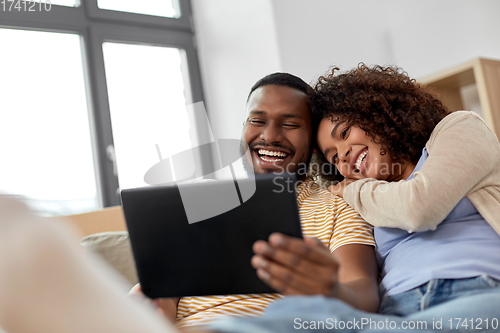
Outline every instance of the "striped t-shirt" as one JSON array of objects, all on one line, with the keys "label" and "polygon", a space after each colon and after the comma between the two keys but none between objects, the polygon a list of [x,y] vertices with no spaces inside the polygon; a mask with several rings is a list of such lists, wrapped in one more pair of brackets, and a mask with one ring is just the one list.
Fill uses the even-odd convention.
[{"label": "striped t-shirt", "polygon": [[[363,244],[375,246],[372,227],[361,218],[341,197],[333,195],[324,188],[315,183],[312,179],[308,178],[301,184],[297,186],[297,199],[303,235],[320,239],[332,252],[339,247],[346,244]],[[176,320],[178,326],[198,325],[205,324],[209,321],[221,316],[229,315],[234,316],[256,316],[262,314],[270,303],[285,296],[275,293],[267,294],[254,294],[219,296],[193,297],[184,297],[179,300]]]}]

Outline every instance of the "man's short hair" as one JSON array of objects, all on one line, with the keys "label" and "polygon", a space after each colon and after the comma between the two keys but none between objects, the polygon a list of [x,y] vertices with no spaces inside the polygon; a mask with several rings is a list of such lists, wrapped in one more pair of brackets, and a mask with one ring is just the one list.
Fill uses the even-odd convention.
[{"label": "man's short hair", "polygon": [[289,87],[298,90],[302,92],[308,96],[308,98],[311,97],[313,90],[307,83],[300,78],[294,75],[287,73],[280,72],[276,72],[268,75],[264,77],[259,80],[253,85],[247,98],[247,102],[254,91],[259,88],[264,86],[271,85],[276,85]]}]

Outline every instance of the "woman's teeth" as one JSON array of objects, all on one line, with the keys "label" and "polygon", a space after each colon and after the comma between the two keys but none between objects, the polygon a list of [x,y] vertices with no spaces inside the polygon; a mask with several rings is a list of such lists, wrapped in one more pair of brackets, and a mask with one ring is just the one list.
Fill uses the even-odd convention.
[{"label": "woman's teeth", "polygon": [[360,154],[355,164],[355,168],[356,170],[360,170],[362,162],[363,162],[368,152],[367,149],[366,151]]}]

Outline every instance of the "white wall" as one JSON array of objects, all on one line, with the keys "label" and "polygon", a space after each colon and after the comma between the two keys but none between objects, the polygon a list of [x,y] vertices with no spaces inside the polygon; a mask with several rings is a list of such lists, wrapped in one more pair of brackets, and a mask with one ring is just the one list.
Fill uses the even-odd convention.
[{"label": "white wall", "polygon": [[192,0],[193,14],[196,31],[199,57],[206,105],[213,131],[216,137],[223,138],[240,138],[242,126],[245,116],[246,99],[252,85],[259,79],[267,74],[281,70],[280,60],[271,2],[267,0]]},{"label": "white wall", "polygon": [[391,33],[387,15],[381,8],[381,1],[365,0],[313,0],[309,1],[299,0],[273,0],[278,42],[283,70],[293,73],[301,77],[307,82],[311,82],[328,70],[333,65],[345,70],[355,66],[360,62],[375,64],[390,64],[394,61],[390,35]]},{"label": "white wall", "polygon": [[500,59],[500,1],[496,0],[352,0],[273,0],[278,42],[283,70],[299,74],[305,79],[313,79],[322,74],[333,64],[345,69],[355,66],[361,61],[370,64],[394,64],[402,67],[412,76],[417,78],[428,75],[470,60],[479,56]]},{"label": "white wall", "polygon": [[362,62],[369,64],[393,64],[403,67],[412,77],[420,78],[478,57],[500,59],[500,0],[261,0],[192,0],[199,43],[199,50],[205,94],[210,116],[219,134],[225,137],[239,137],[247,92],[253,83],[266,74],[276,71],[284,71],[298,75],[308,82],[312,82],[334,64],[346,70]]},{"label": "white wall", "polygon": [[390,17],[394,54],[397,64],[402,67],[415,77],[423,77],[471,60],[478,57],[500,59],[500,0],[425,0],[413,1],[387,0],[387,11]]}]

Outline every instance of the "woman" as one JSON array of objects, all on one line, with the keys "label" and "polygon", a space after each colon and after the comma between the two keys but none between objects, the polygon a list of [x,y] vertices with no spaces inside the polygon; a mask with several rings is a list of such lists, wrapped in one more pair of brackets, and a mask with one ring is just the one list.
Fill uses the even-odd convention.
[{"label": "woman", "polygon": [[[407,332],[412,330],[430,332],[497,332],[499,328],[500,300],[500,186],[500,145],[496,136],[477,115],[471,112],[448,112],[440,102],[399,69],[361,66],[339,76],[335,69],[328,75],[320,78],[315,87],[316,94],[313,98],[315,125],[317,129],[317,148],[322,152],[317,155],[325,164],[316,165],[318,180],[324,183],[326,178],[335,179],[337,174],[321,174],[332,163],[345,178],[341,183],[330,187],[332,192],[343,196],[367,221],[375,226],[376,251],[381,277],[380,288],[382,299],[379,315],[357,310],[333,298],[290,296],[270,306],[262,318],[237,318],[214,323],[212,329],[222,332],[284,332],[313,329],[323,332]],[[292,281],[299,278],[290,268],[285,275]],[[308,260],[310,267],[321,265]]]},{"label": "woman", "polygon": [[335,69],[327,76],[320,78],[316,86],[315,116],[318,127],[318,147],[323,153],[323,159],[334,164],[345,179],[339,184],[330,186],[331,192],[342,196],[367,221],[376,227],[374,232],[377,245],[377,258],[382,278],[380,286],[382,300],[380,312],[385,314],[408,315],[462,296],[491,290],[500,291],[500,150],[500,145],[496,136],[475,113],[462,111],[449,113],[439,101],[398,68],[360,66],[347,73],[336,75]]},{"label": "woman", "polygon": [[[440,102],[397,68],[369,67],[362,65],[348,73],[337,75],[335,68],[329,76],[321,77],[315,87],[316,94],[313,98],[315,124],[317,128],[317,148],[322,152],[317,155],[325,163],[333,163],[345,179],[340,184],[331,186],[331,191],[344,197],[368,222],[375,225],[376,252],[381,275],[380,291],[383,298],[379,315],[357,310],[334,298],[290,296],[271,305],[262,318],[231,318],[211,324],[211,328],[219,332],[285,332],[314,329],[323,332],[406,332],[412,330],[430,332],[497,332],[500,327],[500,236],[500,145],[495,135],[477,115],[471,112],[448,112]],[[315,169],[322,180],[336,178],[336,174],[325,175],[319,172],[332,169],[320,164]],[[300,276],[290,269],[281,274],[289,281],[299,281]],[[306,263],[312,267],[322,265],[311,260]],[[299,256],[292,259],[302,262],[306,259]]]}]

